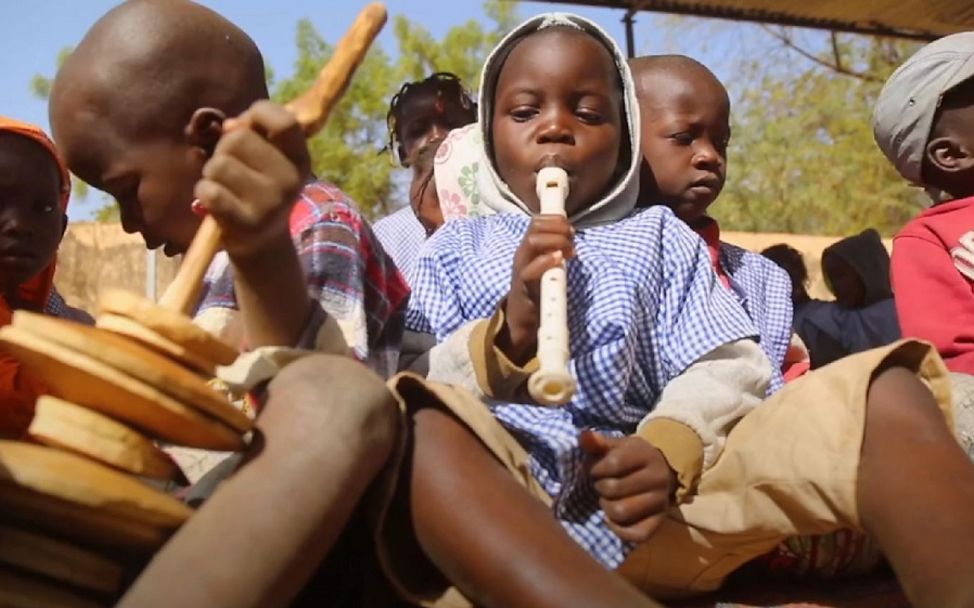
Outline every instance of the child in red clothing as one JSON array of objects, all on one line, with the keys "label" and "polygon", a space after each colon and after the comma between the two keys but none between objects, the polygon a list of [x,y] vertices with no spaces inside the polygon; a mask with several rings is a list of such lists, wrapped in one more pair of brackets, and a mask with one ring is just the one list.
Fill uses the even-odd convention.
[{"label": "child in red clothing", "polygon": [[[0,116],[0,326],[10,324],[14,310],[25,309],[90,323],[91,319],[86,313],[67,307],[54,288],[53,282],[56,264],[56,253],[67,224],[66,209],[70,193],[70,178],[51,141],[39,127]],[[43,384],[26,372],[15,358],[5,353],[0,353],[0,437],[19,437],[26,429],[32,416],[34,401],[44,390]]]},{"label": "child in red clothing", "polygon": [[974,375],[974,33],[966,32],[945,37],[924,47],[897,69],[887,82],[877,102],[873,119],[876,142],[902,176],[911,182],[946,194],[937,197],[938,202],[906,225],[894,238],[891,272],[897,312],[903,336],[920,338],[933,342],[949,368],[955,372]]}]

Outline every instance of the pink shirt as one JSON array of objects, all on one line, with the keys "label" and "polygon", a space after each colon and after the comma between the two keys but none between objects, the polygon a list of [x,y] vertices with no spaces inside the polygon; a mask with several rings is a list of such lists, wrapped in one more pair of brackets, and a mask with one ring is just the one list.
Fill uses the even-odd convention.
[{"label": "pink shirt", "polygon": [[952,371],[974,374],[974,196],[939,204],[925,211],[905,226],[894,239],[891,267],[891,276],[897,312],[903,336],[923,339],[932,342]]}]

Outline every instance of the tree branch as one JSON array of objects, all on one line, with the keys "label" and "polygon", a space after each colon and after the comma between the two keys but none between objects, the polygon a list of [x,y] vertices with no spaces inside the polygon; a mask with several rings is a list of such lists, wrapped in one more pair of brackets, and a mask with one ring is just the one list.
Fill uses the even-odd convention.
[{"label": "tree branch", "polygon": [[[852,70],[843,66],[839,60],[838,49],[834,47],[836,62],[834,63],[824,60],[793,42],[785,33],[777,31],[767,25],[761,24],[758,26],[786,47],[794,51],[803,57],[816,64],[834,71],[838,73],[869,82],[882,82],[882,80],[871,74]],[[835,39],[833,33],[833,45],[835,45]]]},{"label": "tree branch", "polygon": [[830,36],[834,59],[836,68],[842,71],[841,56],[840,51],[838,45],[837,35],[835,31],[830,31]]}]

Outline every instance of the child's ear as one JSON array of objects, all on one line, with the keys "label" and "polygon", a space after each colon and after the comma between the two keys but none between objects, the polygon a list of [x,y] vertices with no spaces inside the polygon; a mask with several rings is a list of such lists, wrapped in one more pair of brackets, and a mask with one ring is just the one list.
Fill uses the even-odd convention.
[{"label": "child's ear", "polygon": [[218,109],[210,107],[205,107],[195,110],[184,130],[187,142],[192,146],[202,149],[207,158],[211,157],[222,133],[222,124],[227,118],[225,113]]},{"label": "child's ear", "polygon": [[64,212],[61,217],[62,217],[61,239],[63,239],[63,237],[65,233],[68,226],[68,215]]},{"label": "child's ear", "polygon": [[926,159],[931,166],[944,173],[955,173],[969,170],[974,168],[974,151],[968,145],[953,138],[944,136],[931,139],[925,149]]}]

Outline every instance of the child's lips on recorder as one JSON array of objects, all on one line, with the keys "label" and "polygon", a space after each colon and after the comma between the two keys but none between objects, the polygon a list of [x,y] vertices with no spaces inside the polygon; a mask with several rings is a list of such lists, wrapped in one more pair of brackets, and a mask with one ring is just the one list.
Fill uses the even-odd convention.
[{"label": "child's lips on recorder", "polygon": [[536,166],[535,173],[539,173],[542,168],[557,167],[563,169],[571,177],[572,171],[569,164],[564,158],[564,157],[556,153],[544,154]]}]

